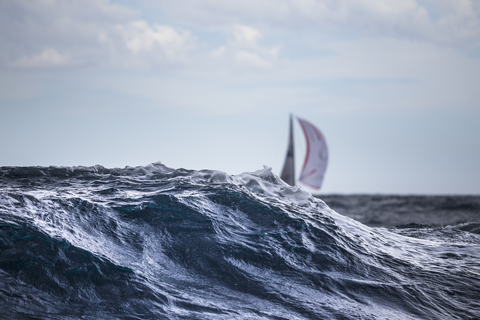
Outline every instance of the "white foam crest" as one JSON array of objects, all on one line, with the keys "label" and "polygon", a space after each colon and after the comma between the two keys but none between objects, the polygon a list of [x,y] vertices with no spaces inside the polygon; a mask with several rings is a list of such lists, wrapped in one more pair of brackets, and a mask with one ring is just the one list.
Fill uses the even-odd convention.
[{"label": "white foam crest", "polygon": [[127,166],[123,169],[120,170],[125,171],[130,175],[135,176],[143,176],[148,177],[156,175],[165,175],[173,172],[176,170],[166,166],[159,161],[144,166],[140,166],[134,167]]},{"label": "white foam crest", "polygon": [[[321,200],[312,196],[309,192],[305,190],[299,185],[291,186],[282,181],[280,177],[273,173],[270,167],[264,165],[264,168],[253,172],[246,172],[236,175],[230,175],[224,172],[215,170],[206,170],[190,171],[188,175],[179,177],[179,179],[185,179],[190,183],[212,186],[219,186],[226,185],[235,186],[249,193],[256,198],[263,201],[272,202],[285,205],[296,205],[310,211],[318,212],[319,209],[328,208],[325,203]],[[187,196],[184,192],[183,196]]]},{"label": "white foam crest", "polygon": [[39,174],[44,176],[47,175],[60,176],[58,177],[69,176],[72,174],[82,174],[86,173],[90,174],[99,175],[105,174],[107,175],[112,174],[120,176],[145,177],[148,178],[157,175],[162,175],[164,176],[173,172],[177,171],[177,170],[170,168],[159,162],[155,162],[147,165],[134,167],[130,166],[127,166],[123,168],[107,168],[101,165],[87,166],[53,166],[43,167],[39,166],[29,167],[1,167],[0,169],[5,172],[11,171],[17,174],[38,176]]},{"label": "white foam crest", "polygon": [[282,181],[280,177],[273,173],[271,167],[264,166],[264,168],[253,172],[248,172],[233,176],[233,180],[236,184],[244,186],[250,191],[258,195],[271,198],[276,198],[280,201],[287,201],[303,207],[308,206],[312,206],[316,207],[318,203],[322,203],[324,202],[313,197],[309,192],[305,190],[299,185],[291,186]]},{"label": "white foam crest", "polygon": [[206,184],[218,185],[219,184],[230,184],[234,183],[230,175],[224,172],[216,170],[209,170],[203,169],[205,170],[193,171],[190,177],[192,182]]}]

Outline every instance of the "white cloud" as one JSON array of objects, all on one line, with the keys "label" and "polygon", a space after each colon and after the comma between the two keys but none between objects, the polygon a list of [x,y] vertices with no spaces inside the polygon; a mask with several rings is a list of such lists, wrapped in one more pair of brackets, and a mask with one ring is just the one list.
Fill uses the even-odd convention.
[{"label": "white cloud", "polygon": [[234,28],[234,34],[235,42],[240,45],[253,47],[257,45],[257,41],[262,38],[262,34],[257,30],[251,27],[244,25],[236,25]]},{"label": "white cloud", "polygon": [[66,65],[69,63],[68,57],[59,53],[55,48],[45,48],[42,52],[36,55],[30,56],[23,56],[13,63],[14,66],[22,68],[29,68],[54,67],[58,67]]},{"label": "white cloud", "polygon": [[107,0],[86,0],[80,1],[50,0],[37,0],[23,1],[0,1],[0,45],[2,49],[0,56],[0,66],[18,68],[49,67],[63,67],[104,64],[121,66],[178,64],[187,60],[187,55],[194,43],[194,39],[189,32],[168,25],[150,24],[137,18],[139,13],[129,8],[112,4]]},{"label": "white cloud", "polygon": [[162,0],[149,0],[165,12],[187,23],[199,25],[205,27],[230,24],[267,25],[273,28],[298,29],[305,28],[309,29],[314,28],[322,30],[342,29],[347,28],[363,34],[381,35],[385,36],[426,40],[438,43],[457,45],[476,46],[480,45],[480,24],[479,17],[480,5],[476,4],[475,0],[244,0],[240,1],[236,0],[227,1],[219,0],[185,0],[181,2]]},{"label": "white cloud", "polygon": [[[192,59],[198,62],[209,58],[233,66],[248,66],[258,69],[270,69],[278,65],[280,48],[290,45],[284,37],[273,44],[264,40],[261,30],[268,35],[282,35],[287,29],[289,34],[302,34],[301,30],[308,30],[312,35],[333,30],[353,30],[361,34],[418,40],[456,47],[476,48],[480,46],[479,5],[471,0],[237,0],[226,1],[216,0],[184,0],[180,2],[160,0],[146,0],[142,3],[158,4],[163,16],[171,19],[169,23],[148,22],[141,19],[141,12],[103,0],[0,0],[0,66],[18,68],[108,65],[131,67],[136,66],[159,66],[183,64]],[[207,43],[201,36],[204,31],[220,36],[227,32],[228,36],[219,41]],[[202,55],[206,50],[210,55]]]},{"label": "white cloud", "polygon": [[262,34],[256,29],[252,27],[244,25],[235,25],[231,30],[231,36],[226,46],[221,46],[212,50],[210,53],[210,57],[216,59],[221,59],[229,61],[239,65],[252,67],[262,69],[268,69],[274,67],[278,60],[279,47],[266,48],[259,45],[258,41],[262,38]]},{"label": "white cloud", "polygon": [[186,54],[193,45],[193,40],[189,32],[181,30],[177,30],[171,26],[155,24],[151,26],[144,21],[134,21],[125,26],[118,26],[117,28],[122,34],[124,38],[126,46],[134,55],[146,57],[151,56],[153,61],[182,62],[186,60]]}]

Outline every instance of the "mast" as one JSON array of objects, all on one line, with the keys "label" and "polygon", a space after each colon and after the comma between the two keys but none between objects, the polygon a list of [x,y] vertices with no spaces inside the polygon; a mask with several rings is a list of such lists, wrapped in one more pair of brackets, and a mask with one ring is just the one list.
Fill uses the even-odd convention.
[{"label": "mast", "polygon": [[293,132],[293,125],[292,114],[290,114],[290,117],[289,140],[286,158],[283,169],[281,175],[281,179],[291,186],[295,185],[294,162],[294,155]]}]

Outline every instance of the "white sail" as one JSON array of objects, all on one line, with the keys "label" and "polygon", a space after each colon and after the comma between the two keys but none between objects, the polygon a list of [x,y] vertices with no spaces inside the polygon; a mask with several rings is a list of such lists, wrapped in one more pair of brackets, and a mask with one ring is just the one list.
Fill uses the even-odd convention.
[{"label": "white sail", "polygon": [[328,151],[326,141],[321,131],[309,122],[297,117],[297,119],[303,130],[306,140],[306,154],[304,163],[300,175],[299,181],[313,188],[317,189],[321,188],[328,160]]}]

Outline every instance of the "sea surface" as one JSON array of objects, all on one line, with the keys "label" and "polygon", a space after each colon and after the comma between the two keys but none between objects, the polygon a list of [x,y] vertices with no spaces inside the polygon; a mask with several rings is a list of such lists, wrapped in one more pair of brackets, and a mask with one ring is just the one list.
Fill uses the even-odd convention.
[{"label": "sea surface", "polygon": [[480,196],[321,195],[316,198],[300,187],[291,187],[282,182],[269,168],[233,176],[219,171],[170,169],[158,162],[146,166],[109,169],[102,167],[0,167],[0,319],[480,319]]}]

